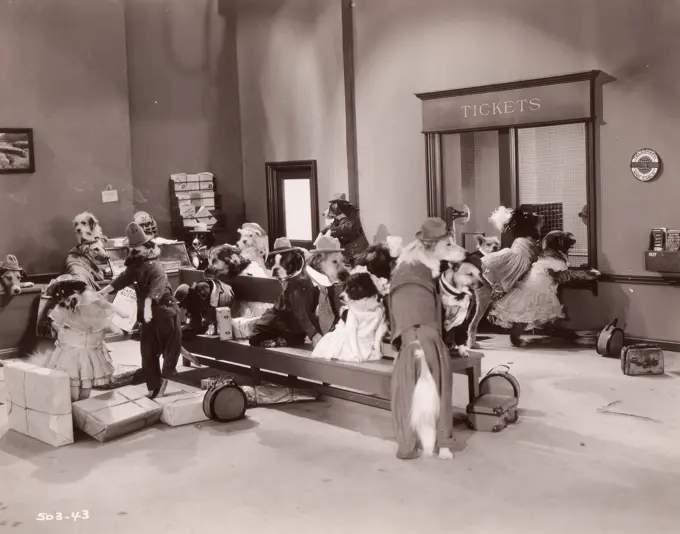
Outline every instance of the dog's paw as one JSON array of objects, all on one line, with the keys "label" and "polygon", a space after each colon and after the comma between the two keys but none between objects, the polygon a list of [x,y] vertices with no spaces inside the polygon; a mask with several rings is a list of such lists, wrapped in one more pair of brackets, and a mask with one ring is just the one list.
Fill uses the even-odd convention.
[{"label": "dog's paw", "polygon": [[469,350],[477,350],[481,348],[480,344],[478,342],[474,341],[475,342],[469,343],[465,347]]},{"label": "dog's paw", "polygon": [[275,341],[275,346],[280,347],[286,347],[288,346],[288,342],[285,339],[281,338],[277,338]]},{"label": "dog's paw", "polygon": [[589,275],[594,278],[598,278],[601,276],[601,272],[595,269],[590,269],[589,271]]},{"label": "dog's paw", "polygon": [[439,459],[445,460],[449,460],[453,459],[454,456],[450,449],[446,448],[442,448],[441,450],[440,448],[438,455]]},{"label": "dog's paw", "polygon": [[207,329],[206,331],[206,335],[211,336],[216,335],[216,330],[215,325],[211,324],[210,324]]},{"label": "dog's paw", "polygon": [[462,345],[456,348],[457,351],[457,355],[462,358],[468,358],[470,355],[469,349],[466,346]]},{"label": "dog's paw", "polygon": [[277,344],[276,340],[266,340],[261,343],[261,345],[262,347],[267,348],[273,348],[277,346]]}]

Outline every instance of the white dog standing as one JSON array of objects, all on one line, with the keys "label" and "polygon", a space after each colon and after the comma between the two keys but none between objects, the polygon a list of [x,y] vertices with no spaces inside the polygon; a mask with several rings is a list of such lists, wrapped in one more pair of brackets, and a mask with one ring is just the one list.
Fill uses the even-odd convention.
[{"label": "white dog standing", "polygon": [[423,224],[414,241],[406,246],[399,257],[390,285],[390,307],[392,343],[399,352],[392,375],[392,387],[391,406],[398,447],[397,458],[412,459],[420,456],[431,457],[437,450],[441,459],[452,459],[450,448],[453,440],[452,389],[452,376],[449,351],[442,339],[442,311],[435,278],[439,276],[441,261],[459,263],[466,257],[466,251],[456,244],[445,222],[438,218],[429,218]]}]

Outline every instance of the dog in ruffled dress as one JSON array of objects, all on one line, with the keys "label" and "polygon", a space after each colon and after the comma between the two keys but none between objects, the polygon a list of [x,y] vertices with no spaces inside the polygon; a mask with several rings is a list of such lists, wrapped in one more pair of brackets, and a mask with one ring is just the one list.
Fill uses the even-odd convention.
[{"label": "dog in ruffled dress", "polygon": [[539,242],[542,223],[542,218],[539,214],[525,209],[521,206],[517,209],[510,209],[500,205],[492,214],[489,220],[503,233],[507,231],[513,231],[514,240],[510,248],[506,248],[486,255],[482,259],[482,283],[475,290],[476,309],[468,330],[468,348],[479,348],[476,339],[478,325],[484,317],[494,301],[500,298],[514,288],[518,281],[528,273],[533,263],[537,260],[541,248]]},{"label": "dog in ruffled dress", "polygon": [[542,251],[538,259],[532,266],[527,276],[519,282],[517,286],[495,303],[489,312],[490,320],[502,327],[511,329],[510,340],[515,347],[524,347],[527,342],[521,337],[524,332],[553,322],[564,317],[563,307],[557,295],[558,285],[573,280],[596,280],[600,274],[597,270],[570,270],[568,266],[568,254],[576,242],[572,234],[556,230],[548,233],[542,240]]},{"label": "dog in ruffled dress", "polygon": [[345,282],[342,297],[345,306],[341,311],[341,319],[333,330],[324,335],[312,352],[313,357],[359,363],[382,359],[381,347],[383,337],[388,330],[383,301],[389,290],[389,282],[384,278],[379,278],[368,272],[367,268],[359,266],[353,269]]},{"label": "dog in ruffled dress", "polygon": [[451,356],[442,338],[442,310],[436,281],[441,273],[441,262],[461,263],[467,254],[463,248],[457,245],[446,224],[441,218],[429,218],[423,224],[414,241],[405,246],[399,258],[390,283],[390,299],[391,331],[393,346],[399,351],[392,374],[392,388],[391,403],[394,427],[398,445],[397,458],[412,459],[422,455],[430,458],[438,450],[439,458],[448,459],[453,458],[450,448],[453,440],[452,385]]},{"label": "dog in ruffled dress", "polygon": [[236,245],[241,251],[241,255],[255,264],[260,267],[262,271],[266,273],[266,267],[265,263],[269,253],[269,239],[264,229],[259,224],[246,221],[238,231],[240,235],[240,239]]}]

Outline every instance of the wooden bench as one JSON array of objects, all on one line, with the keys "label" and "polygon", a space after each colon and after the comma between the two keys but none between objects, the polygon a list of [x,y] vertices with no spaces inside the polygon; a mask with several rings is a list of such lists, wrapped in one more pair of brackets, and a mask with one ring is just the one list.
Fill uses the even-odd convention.
[{"label": "wooden bench", "polygon": [[[201,364],[238,374],[250,373],[255,383],[265,380],[294,387],[312,387],[323,394],[386,409],[390,408],[390,387],[393,359],[387,357],[375,362],[353,363],[325,360],[309,357],[313,346],[277,348],[251,347],[247,341],[224,341],[215,336],[198,336],[184,344],[186,349],[195,355]],[[239,276],[229,281],[237,301],[274,303],[283,288],[277,280]],[[473,351],[469,358],[451,358],[453,373],[467,375],[470,402],[478,396],[482,353]],[[181,283],[191,284],[204,279],[204,272],[184,269],[180,271]]]}]

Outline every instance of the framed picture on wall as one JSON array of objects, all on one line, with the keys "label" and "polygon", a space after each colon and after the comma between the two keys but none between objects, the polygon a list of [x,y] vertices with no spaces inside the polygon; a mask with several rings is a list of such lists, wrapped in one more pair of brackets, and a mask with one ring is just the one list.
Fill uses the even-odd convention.
[{"label": "framed picture on wall", "polygon": [[4,128],[0,127],[0,174],[10,174],[31,173],[35,173],[35,158],[34,153],[33,130],[26,128]]}]

